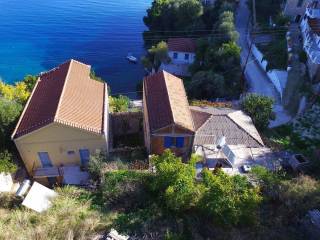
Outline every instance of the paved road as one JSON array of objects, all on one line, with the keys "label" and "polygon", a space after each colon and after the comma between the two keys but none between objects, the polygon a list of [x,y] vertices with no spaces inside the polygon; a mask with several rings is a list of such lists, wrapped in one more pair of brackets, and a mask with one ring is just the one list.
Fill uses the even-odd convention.
[{"label": "paved road", "polygon": [[[291,118],[286,112],[283,108],[280,102],[280,97],[275,88],[273,84],[272,84],[264,70],[261,68],[252,55],[250,55],[248,61],[245,74],[249,87],[249,92],[267,96],[272,97],[275,101],[274,110],[276,114],[276,120],[270,123],[270,127],[278,126],[289,121]],[[246,3],[247,0],[241,0],[238,7],[236,18],[236,28],[240,35],[238,42],[239,46],[242,48],[241,55],[241,64],[244,65],[246,61],[249,52],[249,48],[247,40],[248,26],[250,12]]]},{"label": "paved road", "polygon": [[[246,76],[249,86],[249,92],[259,93],[257,94],[269,96],[273,98],[278,102],[280,101],[279,96],[266,74],[261,68],[252,55],[250,55],[246,69]],[[238,9],[236,17],[236,26],[238,33],[239,31],[240,37],[238,43],[242,47],[241,58],[241,62],[244,66],[247,57],[248,56],[249,48],[247,40],[248,24],[250,13],[245,0],[241,0]]]}]

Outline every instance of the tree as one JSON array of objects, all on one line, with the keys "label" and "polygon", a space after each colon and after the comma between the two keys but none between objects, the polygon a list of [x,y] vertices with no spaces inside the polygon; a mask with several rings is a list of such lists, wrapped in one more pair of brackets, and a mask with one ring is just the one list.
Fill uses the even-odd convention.
[{"label": "tree", "polygon": [[194,26],[201,16],[203,9],[201,2],[197,0],[154,0],[151,7],[147,11],[147,15],[143,19],[145,24],[149,29],[151,31],[166,31],[185,30],[190,28]]},{"label": "tree", "polygon": [[170,58],[168,55],[168,47],[166,42],[162,41],[156,45],[151,47],[148,51],[148,52],[147,56],[142,58],[142,62],[145,67],[146,68],[151,72],[158,72],[159,69],[162,63],[166,63],[170,62]]},{"label": "tree", "polygon": [[272,108],[273,106],[274,100],[269,97],[265,96],[261,96],[256,94],[249,94],[242,100],[241,105],[242,109],[252,118],[253,122],[258,129],[263,130],[267,128],[269,124],[269,120],[273,120],[273,112]]},{"label": "tree", "polygon": [[130,99],[126,96],[120,95],[118,97],[114,97],[110,96],[109,99],[109,103],[110,111],[113,112],[127,112],[129,108],[130,103]]},{"label": "tree", "polygon": [[260,166],[256,166],[252,168],[252,173],[253,175],[257,180],[259,184],[260,185],[265,197],[267,198],[274,199],[272,200],[278,199],[280,189],[279,188],[280,184],[284,177],[284,174],[283,174],[279,172],[273,172],[264,167]]},{"label": "tree", "polygon": [[240,175],[230,176],[224,173],[220,170],[216,171],[214,174],[208,170],[204,170],[202,174],[203,176],[203,182],[204,188],[202,197],[199,202],[198,206],[203,213],[212,219],[215,223],[223,225],[236,225],[242,222],[251,223],[251,224],[255,222],[256,218],[257,209],[262,199],[259,193],[259,189],[251,186],[246,178]]},{"label": "tree", "polygon": [[188,86],[188,91],[189,97],[197,99],[211,99],[223,96],[224,94],[225,84],[224,77],[221,75],[217,74],[212,71],[199,71],[192,77],[191,81]]},{"label": "tree", "polygon": [[12,154],[7,151],[9,150],[5,150],[1,152],[0,153],[0,173],[7,173],[11,174],[16,172],[17,170],[17,166],[14,162],[13,164],[13,158]]},{"label": "tree", "polygon": [[239,33],[236,31],[234,23],[234,16],[233,12],[229,11],[224,11],[219,17],[218,28],[219,32],[223,34],[222,38],[221,39],[222,42],[235,42],[237,41],[239,37]]},{"label": "tree", "polygon": [[27,100],[30,95],[30,91],[28,90],[28,86],[23,82],[24,81],[15,83],[15,85],[5,84],[4,82],[0,81],[0,98],[1,96],[11,101],[15,101],[21,104],[24,104]]},{"label": "tree", "polygon": [[151,185],[151,189],[158,194],[163,198],[166,205],[169,209],[177,212],[185,210],[191,208],[195,204],[197,200],[198,192],[195,181],[195,171],[194,162],[187,164],[182,163],[181,159],[175,156],[170,150],[166,150],[162,155],[158,156],[152,156],[151,161],[154,165],[156,169],[156,175],[154,180]]},{"label": "tree", "polygon": [[99,82],[103,82],[104,83],[105,82],[101,77],[97,76],[94,70],[92,69],[91,68],[90,74],[90,78]]},{"label": "tree", "polygon": [[22,81],[26,86],[27,91],[29,91],[31,93],[37,81],[38,77],[39,76],[30,75],[26,75]]},{"label": "tree", "polygon": [[2,97],[0,97],[0,149],[10,145],[10,136],[12,133],[15,126],[17,120],[22,110],[22,105],[14,101],[11,101]]}]

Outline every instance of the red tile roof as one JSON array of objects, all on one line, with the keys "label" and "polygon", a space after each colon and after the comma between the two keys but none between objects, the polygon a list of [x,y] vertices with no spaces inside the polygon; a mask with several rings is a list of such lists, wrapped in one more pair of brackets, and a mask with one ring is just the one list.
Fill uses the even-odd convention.
[{"label": "red tile roof", "polygon": [[13,138],[17,138],[43,127],[51,123],[55,122],[74,127],[101,134],[103,131],[103,124],[105,89],[105,84],[94,80],[90,79],[90,66],[73,60],[71,60],[45,73],[40,76],[28,102],[22,114],[15,130],[13,134]]},{"label": "red tile roof", "polygon": [[184,52],[195,53],[196,49],[196,43],[193,39],[187,38],[169,38],[168,41],[168,47],[169,51]]},{"label": "red tile roof", "polygon": [[195,128],[194,127],[192,116],[189,106],[186,94],[182,80],[164,71],[162,71],[153,75],[146,77],[143,84],[146,104],[151,131],[154,131],[170,125],[175,124],[193,132]]},{"label": "red tile roof", "polygon": [[320,35],[320,20],[318,19],[308,18],[308,23],[311,29],[315,34]]}]

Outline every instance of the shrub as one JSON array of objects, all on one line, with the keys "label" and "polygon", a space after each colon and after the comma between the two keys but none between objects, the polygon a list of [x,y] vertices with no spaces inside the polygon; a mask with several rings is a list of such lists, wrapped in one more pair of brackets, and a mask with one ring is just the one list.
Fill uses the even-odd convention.
[{"label": "shrub", "polygon": [[245,222],[251,224],[255,223],[257,213],[257,209],[262,199],[259,193],[259,189],[251,186],[246,178],[238,175],[234,176],[230,176],[219,170],[214,174],[208,170],[203,170],[203,186],[204,186],[202,198],[200,200],[198,205],[204,214],[210,217],[214,223],[225,225],[237,225]]},{"label": "shrub", "polygon": [[103,165],[104,167],[104,161],[105,163],[107,156],[106,158],[106,153],[102,152],[91,156],[90,155],[90,160],[88,166],[88,170],[90,174],[93,179],[93,180],[97,181],[97,180],[101,179],[102,175]]},{"label": "shrub", "polygon": [[320,186],[319,182],[312,178],[308,176],[301,175],[296,178],[289,180],[283,181],[280,185],[280,190],[279,198],[289,210],[299,214],[304,215],[308,210],[320,207]]},{"label": "shrub", "polygon": [[107,219],[103,219],[99,213],[91,208],[91,201],[82,196],[89,193],[87,192],[73,187],[57,188],[58,197],[54,199],[51,208],[47,211],[40,214],[24,208],[19,208],[9,211],[4,209],[0,209],[1,213],[0,224],[0,239],[35,239],[39,240],[54,239],[58,240],[71,239],[78,239],[80,240],[91,239],[96,232],[105,231]]},{"label": "shrub", "polygon": [[9,209],[13,209],[17,207],[21,202],[21,199],[20,199],[13,194],[9,193],[0,193],[0,208]]},{"label": "shrub", "polygon": [[12,154],[6,150],[0,153],[0,173],[2,172],[6,173],[10,173],[11,174],[16,172],[17,170],[17,166],[14,162],[13,164],[13,159]]},{"label": "shrub", "polygon": [[101,191],[103,199],[107,205],[114,204],[133,207],[136,204],[140,204],[145,201],[140,198],[145,198],[146,192],[145,184],[148,182],[149,174],[147,173],[131,171],[123,170],[119,170],[112,172],[107,172],[103,177],[101,185]]},{"label": "shrub", "polygon": [[242,100],[241,105],[243,110],[252,118],[253,122],[256,126],[258,129],[262,130],[267,128],[269,123],[269,120],[272,120],[272,113],[273,109],[272,109],[274,101],[274,100],[268,97],[255,94],[249,94]]},{"label": "shrub", "polygon": [[156,174],[154,180],[151,187],[153,191],[157,192],[158,196],[163,199],[166,206],[169,209],[177,212],[189,209],[194,206],[197,200],[199,193],[197,190],[195,180],[195,169],[192,161],[192,164],[186,164],[182,163],[181,159],[175,156],[170,150],[166,150],[161,156],[153,156],[151,161],[155,166],[156,170]]},{"label": "shrub", "polygon": [[129,108],[130,100],[127,96],[118,95],[120,96],[116,97],[109,97],[109,101],[110,111],[113,112],[127,112]]}]

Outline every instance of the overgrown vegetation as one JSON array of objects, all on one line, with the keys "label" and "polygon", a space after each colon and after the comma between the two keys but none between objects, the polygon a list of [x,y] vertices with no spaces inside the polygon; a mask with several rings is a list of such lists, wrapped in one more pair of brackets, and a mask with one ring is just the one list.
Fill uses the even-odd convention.
[{"label": "overgrown vegetation", "polygon": [[168,150],[163,155],[152,157],[156,172],[124,170],[101,172],[101,164],[105,160],[99,158],[95,168],[101,181],[97,190],[93,191],[82,190],[70,187],[55,190],[60,194],[54,201],[52,207],[46,212],[39,214],[18,206],[19,200],[7,195],[0,195],[0,239],[7,239],[14,235],[16,239],[67,239],[90,239],[96,234],[106,232],[109,228],[114,228],[121,232],[140,239],[230,239],[267,239],[271,237],[281,239],[300,239],[304,231],[299,225],[299,221],[309,209],[316,208],[320,203],[320,191],[319,182],[307,176],[299,176],[291,178],[282,172],[271,172],[259,166],[253,169],[252,177],[258,185],[254,186],[244,176],[229,176],[219,170],[212,172],[204,169],[201,182],[195,180],[195,164],[198,158],[194,155],[188,164],[184,164]]},{"label": "overgrown vegetation", "polygon": [[252,118],[253,122],[258,129],[263,130],[267,128],[269,124],[269,121],[273,119],[274,117],[272,108],[273,104],[273,99],[270,98],[265,96],[261,96],[254,94],[249,94],[242,100],[241,105],[242,109]]},{"label": "overgrown vegetation", "polygon": [[158,72],[159,69],[162,63],[169,63],[171,60],[169,56],[168,55],[168,47],[166,42],[162,41],[153,46],[149,49],[146,56],[141,58],[142,63],[147,70],[151,73],[152,72]]},{"label": "overgrown vegetation", "polygon": [[162,62],[169,62],[166,44],[158,41],[166,40],[174,34],[177,37],[187,37],[195,34],[198,38],[197,45],[196,60],[190,69],[192,77],[189,81],[186,81],[186,88],[190,99],[201,99],[230,98],[228,99],[238,98],[241,92],[240,79],[241,70],[240,63],[240,48],[235,44],[240,34],[235,30],[234,19],[234,13],[236,0],[217,0],[213,6],[202,6],[201,1],[195,0],[154,0],[151,8],[147,10],[147,15],[144,19],[145,24],[150,29],[144,34],[147,45],[149,38],[153,40],[152,44],[154,45],[148,52],[147,57],[143,58],[143,65],[151,72],[153,70],[157,71]]},{"label": "overgrown vegetation", "polygon": [[267,71],[274,69],[282,70],[286,70],[288,65],[288,56],[287,45],[287,41],[285,37],[285,34],[279,34],[275,37],[274,35],[271,42],[266,44],[262,44],[257,47],[260,49],[264,56],[264,58],[268,63],[267,67]]},{"label": "overgrown vegetation", "polygon": [[26,102],[31,93],[32,89],[36,82],[38,76],[27,75],[23,80],[14,84],[15,85],[6,84],[0,81],[0,172],[4,171],[5,172],[12,173],[16,171],[16,166],[13,162],[13,158],[12,153],[15,149],[11,140],[11,135],[13,132],[19,117]]},{"label": "overgrown vegetation", "polygon": [[[281,4],[284,2],[281,0],[265,0],[261,1],[256,1],[256,13],[257,21],[259,25],[259,27],[263,27],[270,26],[270,17],[272,21],[272,22],[276,24],[278,26],[283,26],[285,22],[286,24],[288,21],[288,19],[283,17],[282,13]],[[252,1],[248,1],[247,3],[248,3],[250,11],[252,11]]]},{"label": "overgrown vegetation", "polygon": [[11,174],[16,172],[17,170],[17,166],[13,161],[13,157],[11,153],[6,150],[2,151],[4,152],[0,152],[0,173],[7,173]]},{"label": "overgrown vegetation", "polygon": [[118,96],[113,96],[115,97],[109,96],[109,104],[110,112],[127,112],[129,110],[130,100],[127,96],[120,95]]},{"label": "overgrown vegetation", "polygon": [[[93,204],[90,198],[91,195],[83,190],[71,187],[66,187],[59,189],[55,189],[59,195],[53,202],[53,204],[49,210],[41,214],[26,209],[14,203],[16,201],[13,196],[7,196],[5,202],[6,205],[1,204],[0,209],[1,216],[0,221],[0,239],[36,239],[40,240],[55,239],[77,239],[82,240],[92,238],[97,233],[101,231],[105,231],[110,219],[107,213],[103,215],[96,210],[93,209]],[[0,199],[2,199],[4,195],[0,194]]]}]

